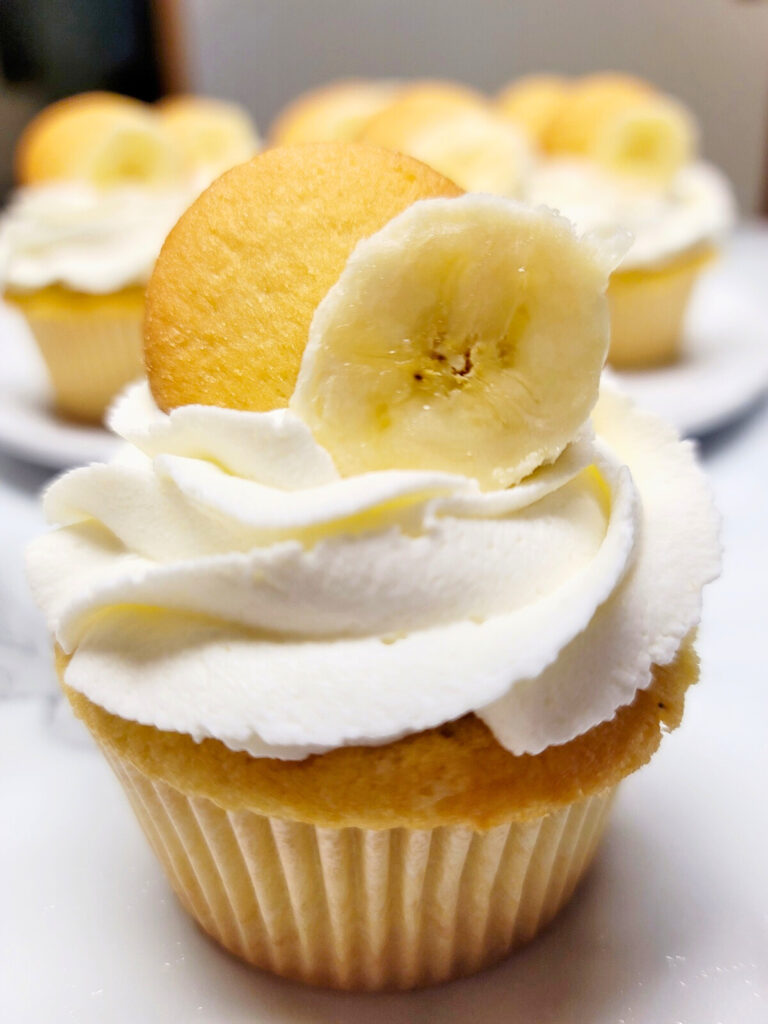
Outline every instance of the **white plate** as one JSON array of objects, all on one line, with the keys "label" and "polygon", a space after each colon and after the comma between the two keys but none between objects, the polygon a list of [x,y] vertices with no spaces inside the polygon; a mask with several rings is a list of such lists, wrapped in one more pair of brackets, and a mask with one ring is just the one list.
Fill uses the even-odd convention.
[{"label": "white plate", "polygon": [[[768,229],[752,226],[739,229],[721,264],[703,280],[695,296],[688,320],[684,360],[674,366],[645,372],[606,372],[644,407],[671,420],[683,434],[697,436],[713,431],[749,408],[768,388],[768,299],[762,279],[768,281]],[[14,312],[0,304],[0,341],[4,358],[0,380],[0,448],[33,462],[58,469],[111,457],[118,443],[103,429],[70,423],[53,414],[44,367],[23,322]]]},{"label": "white plate", "polygon": [[686,323],[683,359],[674,365],[646,371],[606,371],[607,375],[647,409],[671,420],[684,435],[701,436],[719,428],[749,408],[768,388],[768,296],[764,288],[768,282],[768,230],[755,226],[739,229],[721,263],[706,275],[695,292]]},{"label": "white plate", "polygon": [[119,442],[103,428],[70,422],[59,417],[53,411],[46,371],[32,338],[21,317],[6,305],[0,303],[0,350],[2,357],[0,368],[0,448],[19,458],[56,469],[107,459],[115,452]]}]

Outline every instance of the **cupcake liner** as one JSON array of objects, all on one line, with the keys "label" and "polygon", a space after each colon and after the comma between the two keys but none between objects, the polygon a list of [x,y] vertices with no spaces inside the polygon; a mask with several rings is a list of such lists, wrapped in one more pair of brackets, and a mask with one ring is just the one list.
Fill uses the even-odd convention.
[{"label": "cupcake liner", "polygon": [[604,829],[614,789],[583,799],[536,821],[507,823],[481,833],[465,826],[443,826],[432,829],[392,829],[330,828],[265,816],[249,810],[228,811],[204,797],[190,795],[149,776],[111,750],[103,748],[183,906],[212,937],[237,956],[260,968],[308,983],[342,989],[405,989],[443,982],[487,967],[540,931],[569,899],[591,860]]},{"label": "cupcake liner", "polygon": [[107,316],[58,315],[54,319],[25,310],[24,314],[46,364],[53,388],[56,408],[61,414],[83,420],[100,421],[109,403],[124,386],[143,374],[142,345],[142,313],[140,309]]},{"label": "cupcake liner", "polygon": [[692,290],[699,275],[712,258],[712,253],[703,255],[660,270],[618,272],[612,276],[608,290],[611,324],[611,338],[608,360],[616,368],[648,367],[672,362],[679,356],[683,337],[684,320]]}]

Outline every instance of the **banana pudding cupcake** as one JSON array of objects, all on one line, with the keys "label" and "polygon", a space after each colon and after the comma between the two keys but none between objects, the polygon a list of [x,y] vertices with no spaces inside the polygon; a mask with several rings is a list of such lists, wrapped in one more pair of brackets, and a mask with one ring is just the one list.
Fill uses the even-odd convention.
[{"label": "banana pudding cupcake", "polygon": [[253,155],[257,147],[255,135],[247,133],[243,117],[210,101],[186,99],[164,105],[162,117],[154,107],[111,93],[88,93],[50,105],[29,124],[18,145],[16,168],[20,187],[0,220],[0,284],[4,298],[24,314],[49,370],[57,411],[76,419],[99,421],[109,401],[127,382],[142,375],[141,328],[144,306],[144,288],[163,240],[181,213],[218,172]]},{"label": "banana pudding cupcake", "polygon": [[679,725],[686,689],[698,676],[693,644],[703,585],[717,574],[719,555],[711,498],[690,446],[615,393],[597,394],[608,341],[607,283],[623,242],[577,236],[567,220],[501,197],[461,195],[451,182],[411,158],[351,143],[274,148],[222,176],[183,216],[166,241],[149,285],[145,342],[149,381],[128,391],[112,411],[111,426],[128,444],[113,462],[69,472],[46,492],[46,513],[59,527],[30,546],[31,583],[53,632],[63,690],[113,766],[184,908],[224,947],[256,966],[307,982],[347,989],[407,988],[440,982],[483,968],[534,936],[569,898],[595,852],[617,784],[651,757],[664,731]]},{"label": "banana pudding cupcake", "polygon": [[[674,361],[680,354],[685,313],[692,290],[703,269],[713,261],[735,218],[732,190],[721,172],[698,158],[698,129],[692,114],[679,102],[654,90],[650,84],[626,75],[608,73],[586,77],[562,88],[559,100],[549,93],[551,102],[539,125],[539,141],[546,155],[527,179],[526,200],[554,207],[584,230],[627,228],[635,240],[611,281],[609,293],[612,326],[609,362],[618,367],[644,367]],[[525,108],[526,89],[522,87],[521,106]]]}]

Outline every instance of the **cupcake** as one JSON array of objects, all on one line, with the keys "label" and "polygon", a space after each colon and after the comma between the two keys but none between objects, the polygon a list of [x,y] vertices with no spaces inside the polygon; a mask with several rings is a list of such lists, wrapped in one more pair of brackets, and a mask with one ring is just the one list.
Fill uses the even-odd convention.
[{"label": "cupcake", "polygon": [[18,189],[0,222],[0,281],[5,299],[23,312],[49,371],[57,410],[68,417],[99,422],[109,401],[126,383],[142,374],[141,339],[144,288],[165,235],[195,196],[221,170],[253,154],[256,146],[244,146],[242,134],[237,152],[220,151],[220,161],[192,159],[211,152],[209,141],[191,155],[194,112],[172,108],[159,117],[154,107],[110,93],[88,93],[49,106],[28,125],[18,145],[17,164]]},{"label": "cupcake", "polygon": [[[556,208],[584,230],[604,230],[622,226],[632,232],[635,241],[611,281],[609,292],[612,328],[609,360],[615,367],[646,367],[674,361],[680,355],[685,313],[692,290],[703,269],[712,262],[735,217],[731,188],[720,171],[697,158],[697,128],[691,113],[677,101],[655,91],[648,83],[626,75],[608,73],[586,77],[562,88],[558,101],[554,87],[538,103],[537,139],[546,156],[527,180],[526,199]],[[523,83],[506,95],[509,116],[525,116],[528,92],[539,98],[534,86]]]},{"label": "cupcake", "polygon": [[608,341],[607,282],[622,242],[583,238],[560,216],[500,197],[462,195],[450,181],[408,157],[351,143],[274,148],[224,175],[184,214],[166,241],[149,284],[145,342],[149,382],[130,389],[113,408],[110,425],[127,443],[113,462],[72,471],[47,490],[46,513],[60,527],[32,544],[28,560],[31,583],[54,635],[63,689],[114,769],[183,907],[224,947],[253,965],[302,981],[345,989],[408,988],[436,983],[481,969],[535,936],[570,897],[594,855],[618,783],[652,756],[664,731],[679,725],[686,690],[698,675],[693,645],[702,587],[718,570],[717,522],[691,447],[615,392],[597,393]]}]

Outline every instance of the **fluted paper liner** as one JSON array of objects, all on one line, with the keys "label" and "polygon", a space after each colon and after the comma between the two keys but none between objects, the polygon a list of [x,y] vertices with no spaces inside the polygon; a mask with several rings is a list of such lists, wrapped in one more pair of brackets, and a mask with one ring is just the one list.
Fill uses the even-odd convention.
[{"label": "fluted paper liner", "polygon": [[620,271],[612,275],[608,290],[611,325],[609,361],[616,368],[650,367],[672,362],[678,358],[682,347],[684,322],[693,288],[702,271],[716,257],[712,248],[694,258],[689,257],[667,267]]},{"label": "fluted paper liner", "polygon": [[25,311],[25,315],[47,367],[53,388],[56,409],[65,415],[84,420],[100,421],[109,403],[124,386],[143,374],[142,347],[142,314],[139,310],[99,317],[78,316],[49,318]]},{"label": "fluted paper liner", "polygon": [[589,864],[604,828],[614,789],[594,795],[534,821],[504,824],[483,832],[460,826],[414,829],[325,828],[266,816],[249,810],[227,811],[206,798],[188,795],[162,781],[151,778],[108,749],[104,750],[183,906],[211,936],[236,955],[258,967],[305,982],[342,989],[412,988],[441,982],[483,969],[532,937],[547,924],[570,897]]}]

